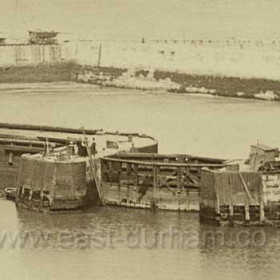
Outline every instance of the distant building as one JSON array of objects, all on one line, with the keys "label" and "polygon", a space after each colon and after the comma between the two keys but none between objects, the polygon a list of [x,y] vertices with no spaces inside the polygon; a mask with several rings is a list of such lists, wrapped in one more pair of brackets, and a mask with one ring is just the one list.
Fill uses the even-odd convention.
[{"label": "distant building", "polygon": [[29,41],[32,44],[43,44],[47,45],[52,44],[56,44],[57,42],[57,36],[58,32],[52,31],[28,31],[30,36]]},{"label": "distant building", "polygon": [[6,38],[0,37],[0,45],[4,45],[5,43]]}]

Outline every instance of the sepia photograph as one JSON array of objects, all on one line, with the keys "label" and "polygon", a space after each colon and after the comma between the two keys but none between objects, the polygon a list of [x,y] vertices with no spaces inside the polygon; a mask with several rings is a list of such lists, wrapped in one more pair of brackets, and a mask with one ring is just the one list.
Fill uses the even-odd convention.
[{"label": "sepia photograph", "polygon": [[278,280],[280,275],[280,2],[275,0],[20,0],[0,0],[0,280],[15,280],[143,280]]}]

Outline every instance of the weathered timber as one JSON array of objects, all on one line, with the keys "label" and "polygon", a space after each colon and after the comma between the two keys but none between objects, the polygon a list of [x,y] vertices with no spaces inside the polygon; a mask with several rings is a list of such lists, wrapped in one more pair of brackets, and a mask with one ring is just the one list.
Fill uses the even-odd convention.
[{"label": "weathered timber", "polygon": [[138,160],[140,159],[146,161],[174,162],[189,163],[198,163],[200,162],[216,164],[221,164],[225,162],[227,160],[223,159],[215,158],[202,157],[185,154],[166,154],[144,153],[126,153],[122,152],[112,156],[114,158],[127,159],[134,160]]},{"label": "weathered timber", "polygon": [[[200,180],[200,171],[204,166],[213,169],[219,169],[227,166],[227,164],[221,164],[205,162],[196,163],[184,162],[168,162],[161,160],[147,161],[147,155],[141,155],[133,153],[126,158],[124,154],[118,159],[119,154],[113,157],[105,157],[101,159],[102,181],[102,193],[105,204],[112,205],[135,208],[145,208],[184,211],[199,210],[199,198],[200,190],[199,186]],[[158,158],[162,159],[164,157],[160,156]]]},{"label": "weathered timber", "polygon": [[260,173],[252,171],[244,171],[212,170],[202,169],[201,186],[200,218],[202,222],[213,223],[220,225],[249,225],[260,225],[265,223],[263,212],[263,194],[262,178]]},{"label": "weathered timber", "polygon": [[[69,128],[60,127],[46,126],[35,125],[23,124],[18,124],[4,123],[0,123],[0,129],[3,128],[11,129],[26,130],[31,130],[51,132],[59,132],[68,133],[79,134],[83,134],[83,130],[82,132],[81,129]],[[90,130],[92,129],[86,129],[85,132],[88,135],[94,135],[98,132],[103,130],[102,129]]]},{"label": "weathered timber", "polygon": [[8,145],[4,145],[3,148],[5,151],[9,152],[9,151],[13,152],[28,153],[38,153],[43,152],[44,149],[40,147],[34,147],[22,146]]}]

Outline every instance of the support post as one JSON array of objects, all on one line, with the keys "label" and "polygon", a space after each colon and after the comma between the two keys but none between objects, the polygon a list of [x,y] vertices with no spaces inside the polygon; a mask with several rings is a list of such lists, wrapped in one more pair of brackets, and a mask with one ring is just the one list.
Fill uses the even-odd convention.
[{"label": "support post", "polygon": [[13,152],[9,152],[8,159],[8,161],[9,165],[13,165]]},{"label": "support post", "polygon": [[182,171],[181,167],[177,167],[177,190],[182,191]]},{"label": "support post", "polygon": [[190,167],[188,166],[189,167],[185,167],[185,177],[186,187],[188,184],[188,180],[190,176]]},{"label": "support post", "polygon": [[121,161],[118,165],[118,171],[117,169],[118,174],[117,178],[118,188],[118,193],[119,203],[121,203],[121,182],[122,168],[122,164]]},{"label": "support post", "polygon": [[157,206],[157,197],[158,181],[158,166],[154,165],[153,168],[153,208],[155,209]]},{"label": "support post", "polygon": [[129,179],[131,172],[131,164],[129,163],[127,163],[126,173],[126,177],[127,191],[127,200],[128,204],[130,200],[130,190]]},{"label": "support post", "polygon": [[139,185],[138,174],[138,164],[134,164],[134,177],[135,175],[134,180],[134,185],[137,186]]},{"label": "support post", "polygon": [[229,215],[232,219],[233,215],[233,205],[230,204],[229,207]]},{"label": "support post", "polygon": [[245,206],[245,221],[249,221],[250,219],[249,205],[247,203]]}]

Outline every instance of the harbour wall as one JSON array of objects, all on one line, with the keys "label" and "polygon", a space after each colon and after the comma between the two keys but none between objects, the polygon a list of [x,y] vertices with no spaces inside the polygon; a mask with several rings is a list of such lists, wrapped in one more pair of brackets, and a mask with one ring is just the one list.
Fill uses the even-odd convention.
[{"label": "harbour wall", "polygon": [[251,78],[280,79],[280,41],[263,41],[233,40],[214,41],[208,40],[183,40],[179,41],[175,40],[163,41],[158,40],[144,43],[136,42],[80,42],[78,45],[77,55],[75,58],[79,64],[86,65],[98,65],[99,51],[101,45],[100,65],[110,67],[151,69],[201,75],[208,75],[247,78]]},{"label": "harbour wall", "polygon": [[101,41],[83,40],[66,42],[62,44],[52,45],[14,44],[0,46],[0,83],[74,81],[96,83],[102,86],[109,86],[144,89],[160,89],[183,93],[194,93],[245,98],[256,98],[270,100],[280,100],[280,41],[259,41],[237,40],[173,40],[133,41]]},{"label": "harbour wall", "polygon": [[0,45],[0,67],[23,66],[35,66],[39,64],[48,63],[53,63],[66,62],[72,60],[74,56],[72,52],[73,51],[72,44],[52,45],[43,45],[21,44],[9,44],[7,45]]},{"label": "harbour wall", "polygon": [[80,40],[54,45],[13,44],[0,46],[0,67],[11,66],[19,66],[36,65],[44,63],[52,63],[65,62],[74,60],[81,65],[89,65],[94,66],[99,65],[107,67],[151,69],[201,75],[213,75],[246,78],[251,78],[280,79],[280,41],[260,41],[238,40],[160,40],[146,41],[142,43],[138,41],[83,41]]}]

